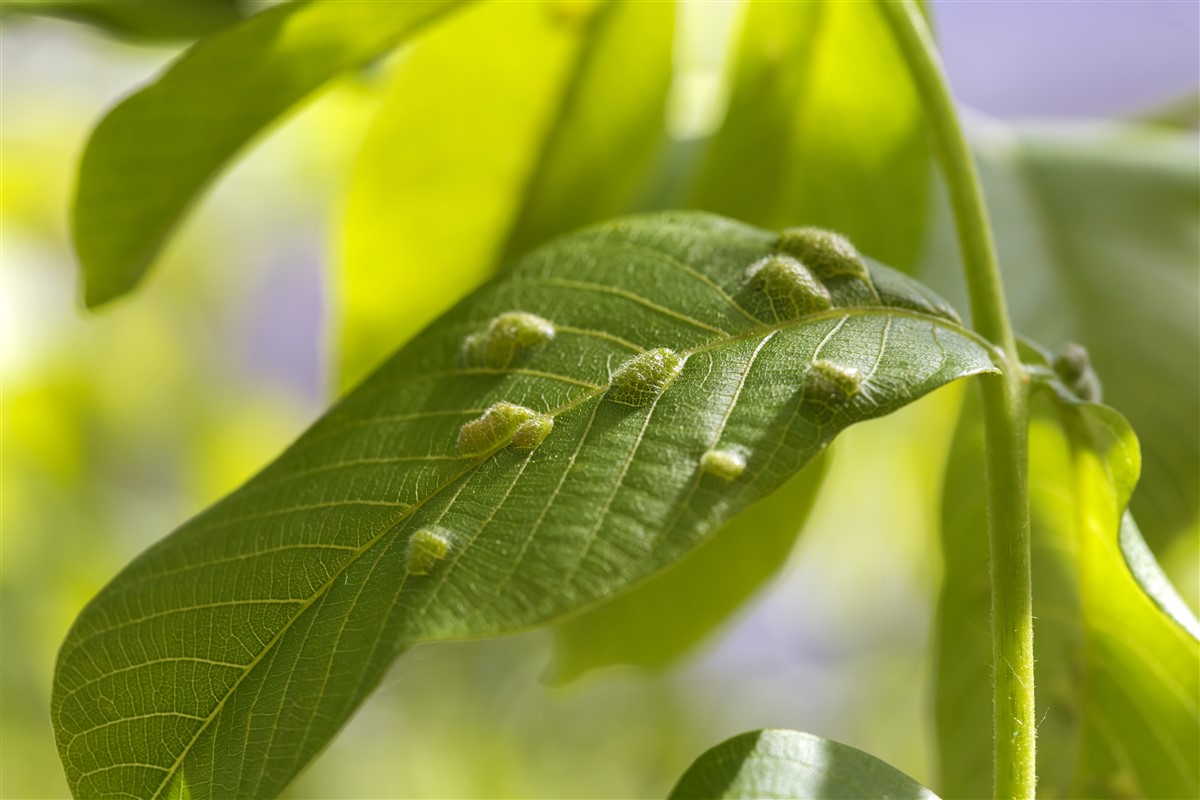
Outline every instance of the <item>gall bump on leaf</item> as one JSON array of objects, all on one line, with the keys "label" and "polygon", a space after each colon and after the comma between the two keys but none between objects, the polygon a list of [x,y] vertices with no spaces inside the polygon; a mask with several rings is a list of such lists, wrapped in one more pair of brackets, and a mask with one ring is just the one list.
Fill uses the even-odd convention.
[{"label": "gall bump on leaf", "polygon": [[818,422],[828,421],[835,413],[860,391],[863,379],[858,369],[826,360],[817,360],[810,367],[804,378],[804,404],[810,418]]},{"label": "gall bump on leaf", "polygon": [[503,369],[521,361],[551,340],[556,334],[556,327],[544,318],[525,312],[508,312],[493,318],[485,331],[469,335],[463,341],[460,351],[460,359],[463,366],[493,369]]},{"label": "gall bump on leaf", "polygon": [[[460,429],[458,439],[458,449],[463,456],[480,456],[491,452],[500,446],[513,440],[515,435],[524,425],[540,418],[548,418],[527,407],[505,402],[500,402],[491,406],[478,418],[464,424]],[[531,432],[522,440],[527,442],[535,435]],[[542,434],[542,439],[549,431],[548,426]]]},{"label": "gall bump on leaf", "polygon": [[545,439],[553,429],[554,421],[552,416],[544,414],[539,414],[520,425],[514,433],[510,442],[510,448],[521,451],[530,451],[536,449]]},{"label": "gall bump on leaf", "polygon": [[700,459],[701,471],[724,481],[732,481],[739,477],[744,471],[746,464],[745,456],[740,452],[728,449],[712,449],[705,452]]},{"label": "gall bump on leaf", "polygon": [[610,387],[606,395],[607,399],[620,404],[638,407],[649,404],[662,394],[682,371],[685,359],[669,348],[658,348],[635,356],[622,364],[613,375]]},{"label": "gall bump on leaf", "polygon": [[870,285],[870,278],[865,262],[852,243],[844,236],[818,228],[808,227],[797,227],[783,230],[776,243],[776,248],[798,259],[822,281],[835,277],[857,278]]},{"label": "gall bump on leaf", "polygon": [[432,571],[440,561],[444,559],[451,547],[451,537],[448,531],[439,527],[426,527],[417,530],[409,540],[406,551],[406,570],[411,575],[425,575]]},{"label": "gall bump on leaf", "polygon": [[829,309],[833,303],[828,289],[798,260],[788,255],[775,254],[764,258],[749,267],[746,274],[751,283],[766,297],[775,318],[780,321],[797,318]]}]

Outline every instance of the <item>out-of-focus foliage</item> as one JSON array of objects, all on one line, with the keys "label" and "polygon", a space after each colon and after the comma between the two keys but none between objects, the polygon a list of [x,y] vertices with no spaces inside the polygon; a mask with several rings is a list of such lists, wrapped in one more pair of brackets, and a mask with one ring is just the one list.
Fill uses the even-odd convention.
[{"label": "out-of-focus foliage", "polygon": [[[52,732],[46,710],[54,659],[63,633],[78,610],[127,560],[153,542],[162,526],[170,527],[236,486],[283,446],[315,410],[318,387],[303,382],[303,369],[280,369],[296,350],[315,352],[319,340],[299,329],[291,333],[292,352],[278,353],[268,328],[304,311],[304,286],[318,283],[311,260],[307,270],[278,238],[311,211],[312,197],[297,191],[296,186],[328,186],[299,155],[339,128],[307,120],[273,144],[257,164],[233,177],[229,188],[182,241],[169,277],[149,288],[142,303],[101,318],[81,316],[74,303],[76,276],[64,223],[75,156],[104,99],[93,94],[97,85],[118,91],[130,70],[147,68],[143,58],[73,36],[64,40],[91,57],[60,58],[62,72],[47,71],[45,61],[17,72],[5,61],[0,268],[0,358],[3,496],[3,556],[0,567],[3,649],[1,796],[61,798],[69,791],[52,750]],[[37,46],[5,39],[0,58],[8,59]],[[264,299],[271,298],[278,313],[263,312]],[[65,41],[46,34],[49,51]],[[273,198],[266,215],[258,205]],[[282,274],[290,288],[279,292]],[[254,237],[275,236],[271,245]]]},{"label": "out-of-focus foliage", "polygon": [[757,730],[734,737],[703,753],[683,776],[670,795],[670,800],[734,800],[749,798],[756,800],[788,800],[792,798],[827,798],[831,800],[858,800],[875,797],[920,800],[937,800],[935,795],[899,771],[869,754],[835,741],[791,730]]},{"label": "out-of-focus foliage", "polygon": [[[1144,465],[1132,508],[1153,549],[1161,550],[1176,537],[1195,529],[1200,502],[1200,353],[1200,225],[1200,154],[1194,133],[1118,124],[1010,129],[996,122],[978,125],[977,150],[1016,329],[1053,349],[1071,340],[1086,346],[1103,388],[1103,400],[1128,418],[1141,443]],[[960,302],[958,257],[951,224],[943,211],[922,276]]]},{"label": "out-of-focus foliage", "polygon": [[[1200,745],[1200,624],[1159,571],[1125,507],[1141,466],[1136,439],[1122,417],[1105,406],[1059,401],[1035,420],[1031,433],[1031,500],[1034,530],[1034,603],[1039,733],[1039,789],[1051,797],[1192,797],[1200,786],[1200,767],[1194,757]],[[941,781],[936,784],[944,797],[977,797],[990,792],[991,745],[985,737],[963,736],[963,729],[986,730],[991,716],[991,640],[981,622],[988,612],[987,549],[983,488],[972,476],[982,467],[982,430],[976,412],[964,416],[947,476],[943,537],[946,571],[939,611],[937,708]]]},{"label": "out-of-focus foliage", "polygon": [[193,46],[155,82],[131,96],[106,115],[91,136],[83,158],[73,212],[74,244],[83,269],[85,303],[94,307],[121,296],[139,282],[191,204],[246,143],[335,76],[369,62],[456,6],[455,0],[412,0],[403,3],[339,0],[335,2],[298,2],[279,5]]},{"label": "out-of-focus foliage", "polygon": [[931,163],[919,100],[884,21],[872,3],[755,3],[749,5],[734,73],[732,94],[724,124],[708,147],[691,202],[704,208],[771,228],[802,222],[841,231],[865,252],[903,270],[913,267],[923,241]]},{"label": "out-of-focus foliage", "polygon": [[[382,104],[354,170],[345,217],[341,268],[343,339],[339,355],[344,385],[351,386],[388,354],[493,273],[501,257],[512,256],[571,228],[628,211],[662,138],[662,121],[670,72],[674,7],[669,3],[589,2],[575,3],[484,4],[467,9],[417,42],[391,70]],[[497,47],[496,31],[503,29],[505,45]]]},{"label": "out-of-focus foliage", "polygon": [[208,35],[242,20],[245,14],[243,3],[238,0],[164,0],[139,2],[128,0],[8,0],[0,9],[1,14],[57,17],[76,21],[99,27],[112,34],[131,41],[156,43],[194,39]]}]

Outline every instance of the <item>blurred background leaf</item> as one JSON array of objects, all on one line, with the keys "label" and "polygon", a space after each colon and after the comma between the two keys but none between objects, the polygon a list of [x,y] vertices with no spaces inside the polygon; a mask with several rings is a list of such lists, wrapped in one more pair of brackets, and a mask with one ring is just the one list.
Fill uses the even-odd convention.
[{"label": "blurred background leaf", "polygon": [[877,10],[869,3],[791,3],[751,2],[747,9],[726,118],[708,146],[691,201],[699,207],[769,227],[781,227],[801,221],[843,232],[865,253],[904,270],[914,265],[923,242],[931,164],[919,102],[903,63]]},{"label": "blurred background leaf", "polygon": [[[1142,544],[1137,529],[1124,509],[1138,475],[1137,440],[1121,416],[1101,405],[1059,403],[1055,410],[1042,407],[1031,428],[1031,501],[1034,529],[1034,605],[1039,727],[1039,795],[1050,797],[1181,797],[1194,795],[1200,782],[1194,755],[1200,747],[1200,645],[1195,618],[1162,577]],[[935,785],[945,797],[985,797],[991,789],[991,741],[986,735],[991,719],[991,641],[985,622],[989,605],[985,499],[973,477],[982,468],[980,415],[971,405],[960,426],[947,477],[942,538],[947,570],[938,612],[936,707],[941,777]],[[1130,552],[1136,557],[1137,571],[1130,570]]]},{"label": "blurred background leaf", "polygon": [[[1145,466],[1131,506],[1153,550],[1162,553],[1175,538],[1195,530],[1200,499],[1200,395],[1200,268],[1200,153],[1193,133],[1130,125],[1107,124],[1013,128],[991,121],[977,125],[976,146],[1016,329],[1053,349],[1071,340],[1086,346],[1104,389],[1104,402],[1127,416],[1141,443]],[[960,303],[963,295],[952,226],[942,203],[922,274],[929,283]]]},{"label": "blurred background leaf", "polygon": [[[493,273],[500,260],[574,227],[618,215],[631,207],[662,137],[663,108],[670,74],[674,7],[668,3],[619,3],[608,0],[557,0],[551,3],[480,4],[424,37],[393,66],[378,116],[369,132],[354,172],[343,224],[341,258],[342,341],[339,355],[343,386],[353,385],[373,366]],[[503,29],[505,46],[496,47],[496,31]]]},{"label": "blurred background leaf", "polygon": [[456,5],[453,0],[377,4],[366,0],[313,1],[282,4],[193,46],[153,83],[130,96],[106,115],[92,134],[83,157],[73,212],[74,242],[82,269],[85,303],[93,308],[121,296],[139,282],[191,204],[247,143],[333,77],[372,60]]},{"label": "blurred background leaf", "polygon": [[56,17],[95,26],[123,39],[140,43],[154,43],[184,41],[203,37],[241,21],[247,13],[246,4],[237,0],[171,0],[167,2],[131,2],[127,0],[8,0],[0,10],[3,15],[24,15]]}]

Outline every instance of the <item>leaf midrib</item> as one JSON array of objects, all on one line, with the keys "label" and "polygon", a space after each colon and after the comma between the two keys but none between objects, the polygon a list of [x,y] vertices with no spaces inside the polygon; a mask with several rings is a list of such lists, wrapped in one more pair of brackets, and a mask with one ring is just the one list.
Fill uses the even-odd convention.
[{"label": "leaf midrib", "polygon": [[[245,667],[242,673],[224,693],[210,714],[205,718],[169,768],[152,798],[161,798],[196,743],[243,682],[292,628],[293,624],[324,595],[345,572],[390,533],[407,520],[429,501],[507,446],[506,441],[473,461],[406,509],[402,515],[362,545],[309,597],[301,601],[298,609]],[[759,327],[736,335],[728,335],[680,352],[685,362],[693,355],[712,350],[725,345],[771,335],[787,330],[831,319],[872,316],[895,316],[923,321],[948,329],[978,344],[994,359],[994,347],[977,333],[947,318],[910,309],[885,306],[856,306],[847,308],[834,308],[798,318]],[[546,413],[556,417],[604,394],[611,384],[604,384]]]}]

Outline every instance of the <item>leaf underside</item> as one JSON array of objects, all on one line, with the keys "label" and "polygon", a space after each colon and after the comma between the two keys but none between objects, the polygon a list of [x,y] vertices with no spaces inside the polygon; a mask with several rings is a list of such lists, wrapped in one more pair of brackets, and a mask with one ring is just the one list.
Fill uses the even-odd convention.
[{"label": "leaf underside", "polygon": [[723,798],[749,800],[801,800],[808,798],[858,800],[877,798],[937,800],[934,794],[903,773],[871,755],[850,746],[814,735],[790,730],[767,729],[741,734],[719,744],[700,756],[684,775],[669,796],[671,800],[719,800]]},{"label": "leaf underside", "polygon": [[[786,481],[848,424],[888,413],[952,379],[994,370],[987,351],[931,293],[899,274],[872,263],[868,277],[836,276],[825,281],[833,306],[803,317],[779,316],[746,270],[773,251],[777,235],[705,214],[669,213],[609,223],[560,239],[526,257],[442,317],[381,367],[250,482],[144,553],[111,582],[80,615],[60,652],[52,704],[53,723],[70,784],[76,796],[269,796],[277,793],[340,728],[398,654],[419,641],[498,635],[538,625],[597,603],[678,560],[721,524]],[[462,366],[481,353],[491,360],[507,351],[487,347],[487,336],[512,322],[514,310],[554,326],[536,349],[501,366]],[[506,447],[518,421],[542,437],[520,434],[534,449]],[[720,449],[718,475],[698,468],[704,453]],[[461,428],[501,401],[512,405],[465,430]],[[426,575],[406,570],[411,541]],[[827,376],[858,375],[851,391]],[[815,369],[821,391],[807,392]],[[634,357],[641,368],[620,371]]]}]

